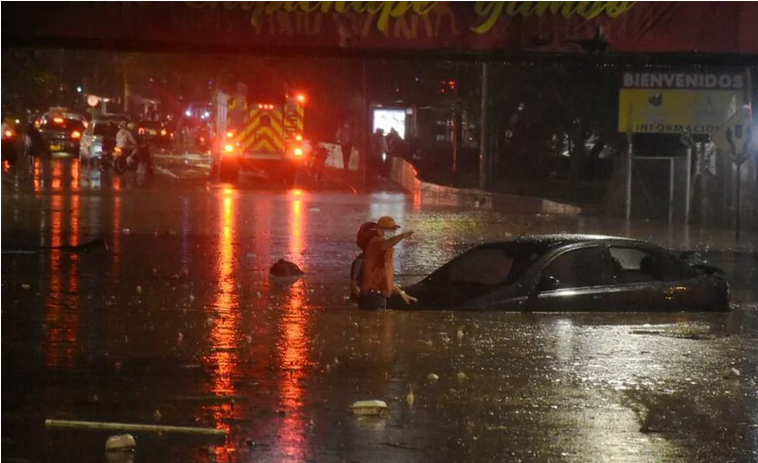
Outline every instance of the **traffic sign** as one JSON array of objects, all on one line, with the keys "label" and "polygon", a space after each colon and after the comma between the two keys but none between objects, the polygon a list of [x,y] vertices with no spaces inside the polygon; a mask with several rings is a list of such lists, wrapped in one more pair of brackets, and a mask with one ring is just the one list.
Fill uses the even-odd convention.
[{"label": "traffic sign", "polygon": [[94,107],[98,104],[100,99],[97,96],[93,95],[89,95],[87,98],[87,102],[89,106]]},{"label": "traffic sign", "polygon": [[742,164],[749,156],[751,152],[758,148],[758,130],[753,123],[750,112],[747,108],[741,108],[730,118],[719,129],[713,136],[713,141],[720,149],[729,153],[732,157],[733,162],[738,165]]}]

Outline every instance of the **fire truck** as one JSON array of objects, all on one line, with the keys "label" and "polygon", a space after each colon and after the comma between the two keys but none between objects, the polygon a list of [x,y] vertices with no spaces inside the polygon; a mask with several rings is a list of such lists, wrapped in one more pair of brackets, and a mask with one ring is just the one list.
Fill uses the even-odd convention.
[{"label": "fire truck", "polygon": [[305,167],[310,153],[310,146],[304,138],[304,126],[306,97],[303,93],[287,94],[283,100],[247,104],[243,97],[235,97],[219,92],[215,98],[217,107],[216,116],[216,145],[213,151],[214,172],[222,181],[237,182],[241,170],[267,173],[269,176],[289,184],[294,183],[296,174]]}]

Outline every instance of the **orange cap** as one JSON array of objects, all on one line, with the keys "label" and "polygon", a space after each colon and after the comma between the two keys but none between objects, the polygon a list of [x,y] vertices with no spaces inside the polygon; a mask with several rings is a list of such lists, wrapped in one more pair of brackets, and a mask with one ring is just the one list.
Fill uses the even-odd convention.
[{"label": "orange cap", "polygon": [[383,216],[377,220],[377,228],[385,230],[395,230],[400,228],[392,217],[387,216]]}]

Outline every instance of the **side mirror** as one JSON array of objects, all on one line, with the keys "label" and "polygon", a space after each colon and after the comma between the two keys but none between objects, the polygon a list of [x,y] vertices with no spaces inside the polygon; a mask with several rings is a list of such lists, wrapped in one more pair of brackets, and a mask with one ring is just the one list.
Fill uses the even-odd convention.
[{"label": "side mirror", "polygon": [[541,278],[535,287],[536,292],[541,292],[553,290],[560,288],[560,281],[556,278],[552,276],[546,276]]}]

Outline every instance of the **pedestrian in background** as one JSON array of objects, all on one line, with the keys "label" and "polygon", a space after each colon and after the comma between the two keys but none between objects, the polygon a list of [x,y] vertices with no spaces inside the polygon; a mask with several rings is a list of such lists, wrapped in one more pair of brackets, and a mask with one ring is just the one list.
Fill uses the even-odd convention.
[{"label": "pedestrian in background", "polygon": [[348,172],[353,145],[353,134],[349,122],[346,121],[339,129],[336,135],[337,141],[341,148],[343,160],[343,169]]},{"label": "pedestrian in background", "polygon": [[383,129],[377,128],[371,139],[371,149],[368,166],[370,174],[377,176],[382,176],[384,171],[383,167],[388,153],[388,144]]}]

